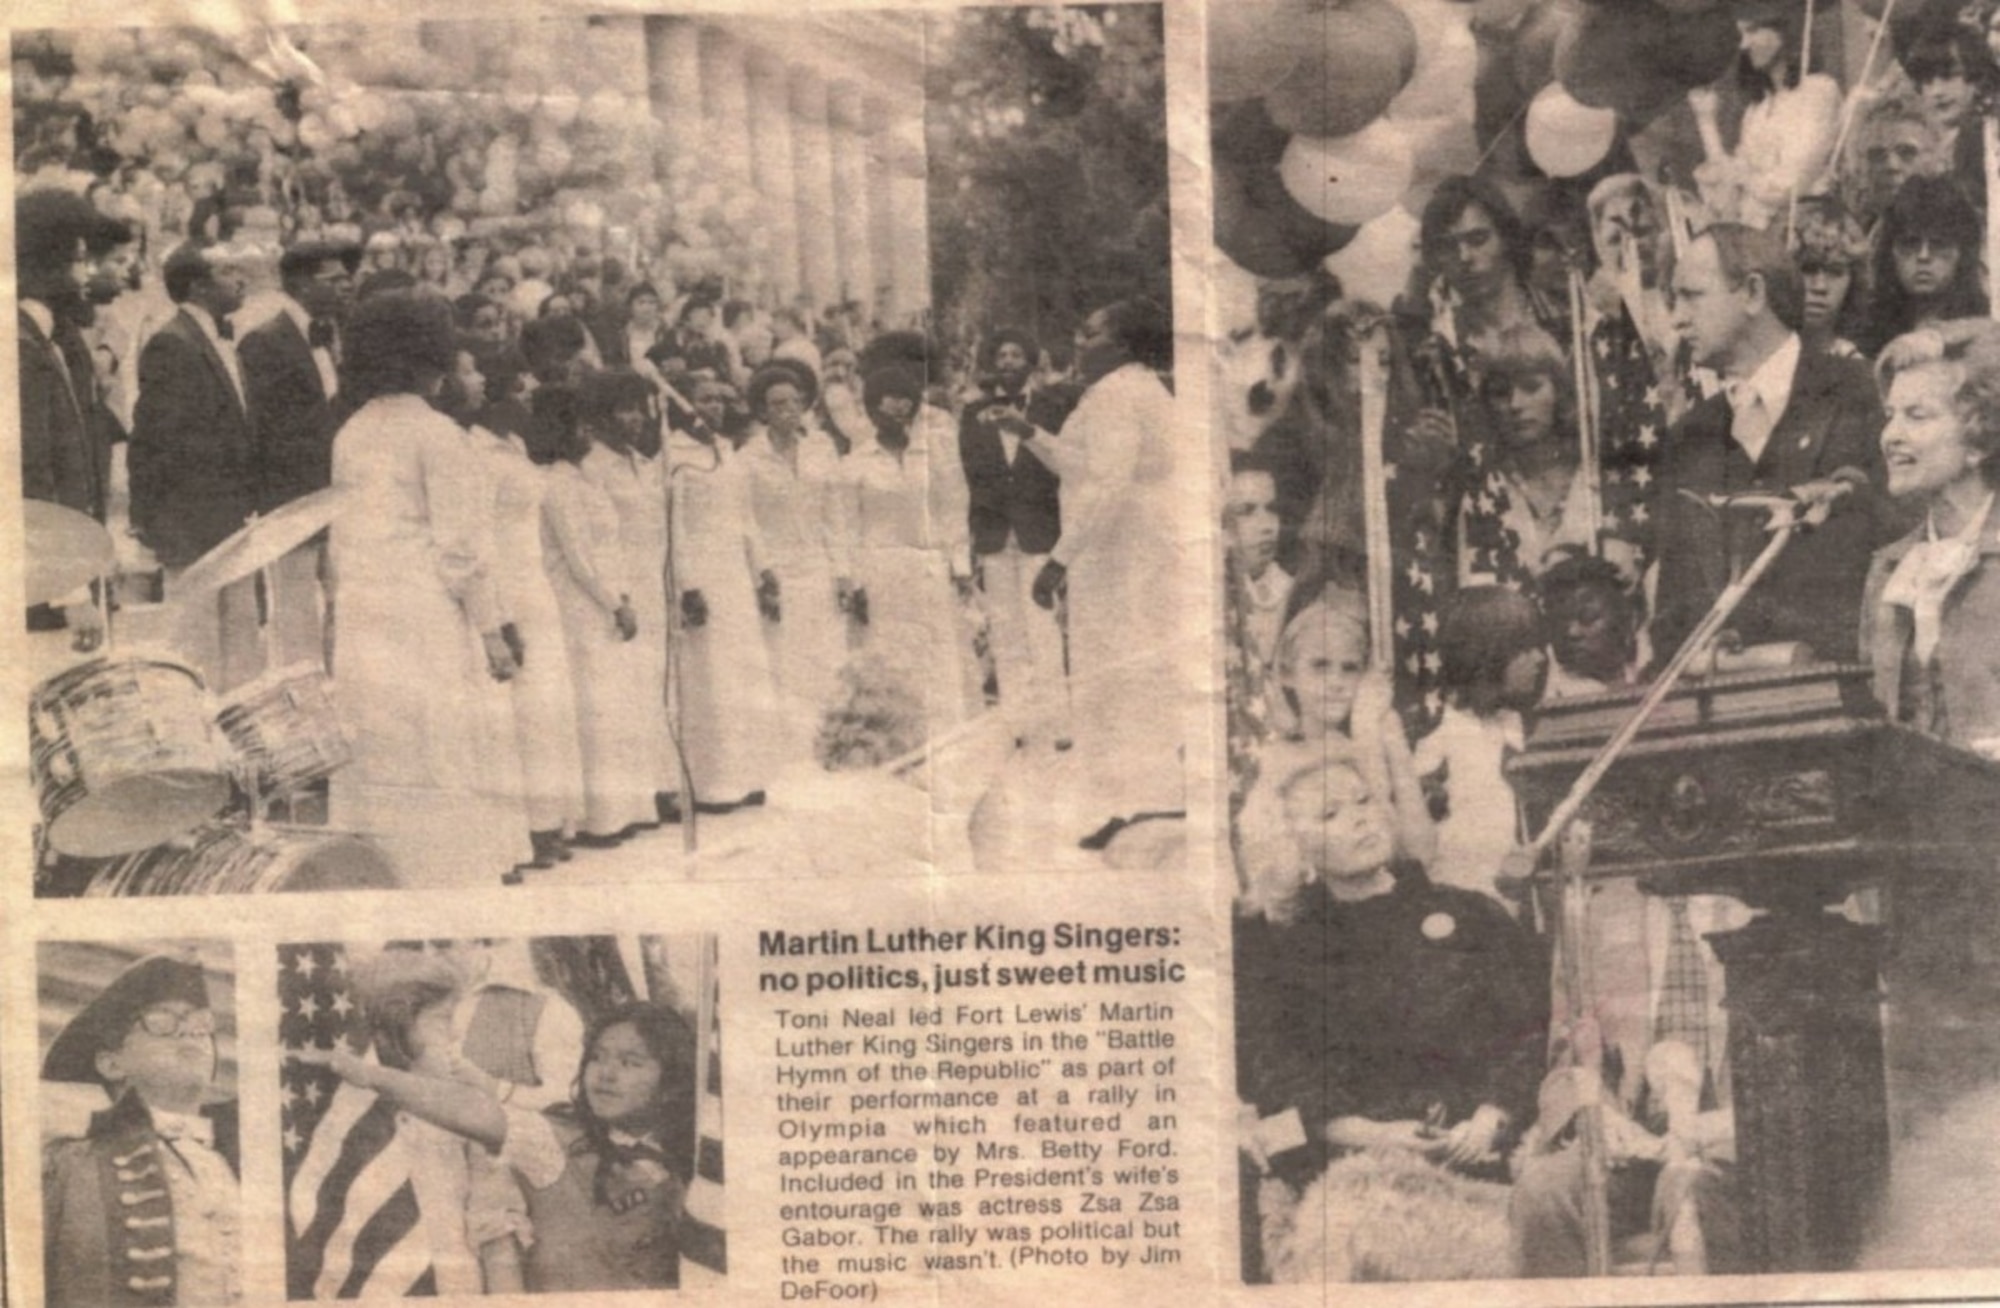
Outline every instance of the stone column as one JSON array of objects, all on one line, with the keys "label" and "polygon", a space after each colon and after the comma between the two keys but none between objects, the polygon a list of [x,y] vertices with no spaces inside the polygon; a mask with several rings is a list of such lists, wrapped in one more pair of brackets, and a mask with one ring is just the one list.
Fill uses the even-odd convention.
[{"label": "stone column", "polygon": [[835,212],[835,187],[831,143],[828,128],[826,83],[819,75],[795,68],[790,79],[798,230],[803,284],[819,307],[836,302],[839,293],[838,240]]},{"label": "stone column", "polygon": [[928,184],[923,145],[921,101],[913,109],[872,97],[864,107],[869,129],[871,236],[878,285],[876,311],[886,325],[907,326],[930,303]]},{"label": "stone column", "polygon": [[763,203],[768,261],[767,274],[776,293],[787,301],[796,294],[801,284],[797,191],[787,69],[781,60],[759,50],[751,54],[748,65],[752,135],[752,174]]},{"label": "stone column", "polygon": [[702,66],[700,29],[693,20],[682,17],[658,17],[647,20],[648,90],[654,113],[665,123],[677,173],[688,168],[702,151]]},{"label": "stone column", "polygon": [[859,87],[843,81],[830,88],[828,107],[831,138],[836,227],[836,250],[840,298],[851,298],[869,309],[875,299],[875,267],[871,237],[868,152],[864,134],[865,107]]},{"label": "stone column", "polygon": [[706,137],[705,168],[733,186],[754,186],[754,140],[751,123],[751,101],[746,52],[741,43],[726,34],[711,30],[703,34],[701,60]]}]

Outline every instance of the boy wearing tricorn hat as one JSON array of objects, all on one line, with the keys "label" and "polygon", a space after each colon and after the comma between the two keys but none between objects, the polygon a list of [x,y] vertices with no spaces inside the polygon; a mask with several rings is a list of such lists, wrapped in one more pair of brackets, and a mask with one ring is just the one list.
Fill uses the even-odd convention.
[{"label": "boy wearing tricorn hat", "polygon": [[237,1134],[234,1102],[203,1106],[218,1069],[214,1021],[200,964],[191,956],[153,955],[128,968],[67,1024],[51,1046],[41,1071],[44,1081],[101,1085],[112,1100],[110,1109],[94,1114],[84,1137],[53,1140],[43,1155],[46,1301],[50,1308],[127,1308],[138,1305],[204,1308],[241,1300]]}]

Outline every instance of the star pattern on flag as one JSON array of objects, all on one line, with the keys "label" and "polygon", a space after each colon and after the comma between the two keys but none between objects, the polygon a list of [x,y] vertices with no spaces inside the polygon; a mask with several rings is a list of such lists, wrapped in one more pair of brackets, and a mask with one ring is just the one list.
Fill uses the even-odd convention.
[{"label": "star pattern on flag", "polygon": [[[279,946],[279,1043],[288,1054],[308,1050],[330,1050],[342,1043],[357,1051],[367,1044],[365,1025],[348,989],[343,945],[322,943]],[[329,1068],[284,1058],[280,1070],[281,1115],[288,1186],[291,1171],[302,1160],[340,1078]]]}]

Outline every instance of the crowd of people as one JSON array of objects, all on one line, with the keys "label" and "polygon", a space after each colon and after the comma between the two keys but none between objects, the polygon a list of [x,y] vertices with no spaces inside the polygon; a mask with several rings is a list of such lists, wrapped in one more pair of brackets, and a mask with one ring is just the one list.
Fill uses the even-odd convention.
[{"label": "crowd of people", "polygon": [[[1602,887],[1592,906],[1599,1006],[1590,1024],[1552,1016],[1551,932],[1507,762],[1526,747],[1537,714],[1585,697],[1632,704],[1768,543],[1773,504],[1818,524],[1791,541],[1695,663],[1695,676],[1831,662],[1871,666],[1876,700],[1890,719],[1983,757],[2000,759],[1991,615],[2000,329],[1990,317],[1984,132],[2000,77],[1984,8],[1925,7],[1895,25],[1884,62],[1851,91],[1801,63],[1807,7],[1751,3],[1734,9],[1741,44],[1722,114],[1713,89],[1688,96],[1705,163],[1672,179],[1641,171],[1622,145],[1587,175],[1561,180],[1498,167],[1442,181],[1424,198],[1406,291],[1389,305],[1359,303],[1327,273],[1261,285],[1247,359],[1278,361],[1219,404],[1235,445],[1224,506],[1232,795],[1239,892],[1236,959],[1247,1269],[1263,1278],[1583,1275],[1587,1265],[1578,1065],[1601,1077],[1615,1263],[1714,1272],[1754,1270],[1741,1243],[1720,963],[1700,936],[1747,920],[1733,900]],[[1359,470],[1374,438],[1391,473],[1380,512],[1391,556],[1370,558]],[[1364,431],[1361,351],[1386,355],[1382,429]],[[1371,584],[1392,592],[1393,638],[1371,642]],[[1413,1217],[1382,1194],[1428,1184],[1438,1203]]]},{"label": "crowd of people", "polygon": [[[477,886],[700,813],[755,808],[788,773],[898,765],[920,785],[935,779],[923,752],[998,704],[1010,745],[993,777],[957,778],[959,827],[985,785],[1030,754],[1107,780],[1078,802],[1066,842],[1100,850],[1136,822],[1180,815],[1178,722],[1154,711],[1132,651],[1171,656],[1173,609],[1157,602],[1146,560],[1175,545],[1165,313],[1141,295],[1104,306],[1058,346],[1000,325],[962,356],[915,330],[884,330],[856,305],[750,304],[711,278],[679,286],[661,261],[624,262],[560,221],[444,241],[387,196],[366,237],[328,226],[267,230],[255,191],[189,220],[164,251],[109,190],[31,189],[20,200],[25,493],[107,522],[118,539],[123,577],[30,613],[56,663],[100,648],[108,604],[157,597],[175,608],[172,642],[219,696],[300,662],[330,670],[354,759],[328,782],[330,822],[380,840],[409,884]],[[330,532],[213,593],[182,592],[186,571],[254,519],[297,511],[331,488]]]}]

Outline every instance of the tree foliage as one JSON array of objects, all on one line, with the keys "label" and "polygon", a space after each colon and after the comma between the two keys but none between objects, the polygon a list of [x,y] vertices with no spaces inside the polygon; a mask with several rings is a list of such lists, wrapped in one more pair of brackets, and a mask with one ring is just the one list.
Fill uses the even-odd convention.
[{"label": "tree foliage", "polygon": [[1064,339],[1092,308],[1141,292],[1168,304],[1170,247],[1162,23],[1156,6],[962,10],[930,19],[926,130],[934,314],[939,335],[954,346],[967,346],[986,328],[1003,324],[1028,327],[1045,341]]}]

